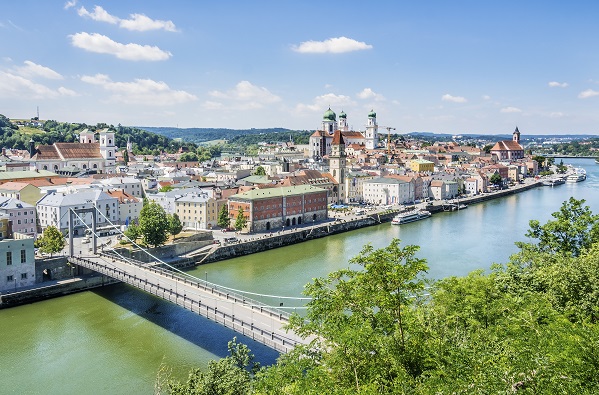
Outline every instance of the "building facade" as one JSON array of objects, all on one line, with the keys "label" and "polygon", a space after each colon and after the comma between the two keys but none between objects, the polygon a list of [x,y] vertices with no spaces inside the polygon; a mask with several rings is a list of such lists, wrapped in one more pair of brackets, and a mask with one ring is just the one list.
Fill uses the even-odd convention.
[{"label": "building facade", "polygon": [[247,222],[244,230],[251,232],[271,231],[304,224],[308,224],[327,219],[328,215],[327,206],[327,191],[310,185],[297,185],[299,186],[272,187],[252,190],[229,197],[229,216],[233,225],[241,207]]}]

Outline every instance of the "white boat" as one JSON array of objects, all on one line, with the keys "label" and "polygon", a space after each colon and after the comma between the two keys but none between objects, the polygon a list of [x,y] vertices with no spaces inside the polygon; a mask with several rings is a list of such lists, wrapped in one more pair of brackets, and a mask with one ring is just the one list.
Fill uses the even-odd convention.
[{"label": "white boat", "polygon": [[564,179],[560,178],[551,178],[553,179],[548,179],[543,181],[542,184],[545,186],[553,186],[560,185],[565,183]]},{"label": "white boat", "polygon": [[416,221],[430,217],[431,213],[427,211],[423,210],[417,210],[401,213],[396,215],[391,222],[394,225],[398,225]]},{"label": "white boat", "polygon": [[579,182],[586,180],[586,171],[582,168],[575,168],[573,173],[569,173],[566,179],[566,182],[570,183],[574,183]]}]

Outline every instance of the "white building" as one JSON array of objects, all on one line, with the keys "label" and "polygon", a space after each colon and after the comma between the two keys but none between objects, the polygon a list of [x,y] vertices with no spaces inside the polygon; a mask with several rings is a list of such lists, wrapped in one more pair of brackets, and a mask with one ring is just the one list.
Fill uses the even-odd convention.
[{"label": "white building", "polygon": [[7,215],[9,217],[12,224],[12,231],[15,232],[24,234],[35,238],[37,236],[36,227],[36,211],[34,206],[14,198],[0,197],[0,213]]},{"label": "white building", "polygon": [[144,194],[144,186],[141,179],[136,178],[132,177],[114,177],[101,180],[100,183],[103,187],[104,190],[109,189],[113,190],[115,189],[119,189],[131,196],[139,198],[143,198]]},{"label": "white building", "polygon": [[115,173],[116,148],[114,132],[110,132],[106,128],[99,133],[99,142],[96,142],[94,133],[86,130],[80,133],[80,143],[55,143],[52,145],[42,145],[34,146],[34,141],[30,139],[30,159],[33,169],[38,170],[47,170],[57,172],[65,168],[76,168],[83,171],[88,170],[94,171],[98,173]]},{"label": "white building", "polygon": [[[96,223],[97,227],[103,227],[118,223],[119,215],[119,200],[100,190],[86,190],[69,194],[53,192],[46,195],[38,201],[37,206],[38,215],[41,228],[44,229],[50,226],[54,226],[63,232],[68,231],[69,225],[69,210],[96,208]],[[78,213],[79,219],[76,215],[73,225],[74,229],[74,235],[82,235],[86,229],[92,225],[92,213]]]},{"label": "white building", "polygon": [[15,233],[13,239],[6,239],[0,240],[0,292],[13,291],[21,287],[32,286],[35,282],[34,238],[26,235]]},{"label": "white building", "polygon": [[175,210],[184,228],[196,230],[203,229],[210,229],[217,225],[217,218],[218,214],[217,207],[217,201],[206,194],[200,193],[187,193],[175,200]]},{"label": "white building", "polygon": [[371,203],[378,204],[402,204],[412,202],[414,201],[414,191],[412,183],[393,178],[381,177],[366,181],[363,183],[364,195],[364,200]]}]

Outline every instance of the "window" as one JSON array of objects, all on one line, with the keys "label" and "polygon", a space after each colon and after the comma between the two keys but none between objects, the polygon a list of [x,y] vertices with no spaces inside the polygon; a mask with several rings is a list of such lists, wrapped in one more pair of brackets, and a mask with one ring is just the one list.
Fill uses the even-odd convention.
[{"label": "window", "polygon": [[11,282],[13,281],[13,277],[12,275],[8,275],[6,279],[7,279],[7,282]]},{"label": "window", "polygon": [[11,251],[7,251],[6,254],[6,259],[7,265],[12,265],[12,253]]},{"label": "window", "polygon": [[26,250],[21,250],[21,263],[25,263],[26,261]]},{"label": "window", "polygon": [[21,273],[21,280],[23,280],[27,279],[27,273]]}]

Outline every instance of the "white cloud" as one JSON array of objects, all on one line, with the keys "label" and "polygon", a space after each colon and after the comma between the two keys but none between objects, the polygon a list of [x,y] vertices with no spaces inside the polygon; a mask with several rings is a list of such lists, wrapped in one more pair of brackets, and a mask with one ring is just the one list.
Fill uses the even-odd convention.
[{"label": "white cloud", "polygon": [[550,87],[556,87],[565,88],[569,86],[569,84],[564,82],[565,83],[555,82],[557,81],[552,81],[548,83],[549,88]]},{"label": "white cloud", "polygon": [[96,21],[105,22],[111,24],[117,24],[122,28],[133,31],[139,31],[162,30],[173,32],[177,31],[175,24],[171,21],[157,20],[152,19],[143,14],[131,14],[128,19],[122,19],[116,16],[109,14],[105,9],[100,6],[95,6],[93,12],[90,12],[83,6],[79,8],[78,13],[81,17],[89,18]]},{"label": "white cloud", "polygon": [[252,84],[248,81],[241,81],[232,89],[225,92],[215,91],[208,92],[211,96],[219,99],[231,101],[236,109],[248,110],[246,109],[258,109],[262,108],[267,104],[275,103],[281,101],[280,97],[272,93],[267,89],[263,87],[259,87]]},{"label": "white cloud", "polygon": [[452,102],[457,103],[463,103],[467,102],[467,99],[463,97],[459,96],[453,96],[449,94],[446,94],[442,96],[441,100],[444,101]]},{"label": "white cloud", "polygon": [[323,95],[318,96],[314,99],[312,104],[305,104],[301,103],[296,105],[295,110],[297,113],[312,112],[320,112],[324,113],[330,106],[333,109],[341,109],[344,107],[349,107],[357,105],[349,96],[341,95],[336,95],[332,93]]},{"label": "white cloud", "polygon": [[6,72],[0,71],[0,97],[15,99],[53,99],[68,96],[73,96],[75,92],[62,87],[57,90],[54,90],[44,85],[35,82],[22,76]]},{"label": "white cloud", "polygon": [[521,113],[522,111],[521,109],[514,107],[505,107],[500,110],[501,113]]},{"label": "white cloud", "polygon": [[588,89],[584,91],[580,93],[579,92],[578,98],[585,99],[599,95],[599,92],[595,91],[591,89]]},{"label": "white cloud", "polygon": [[67,1],[64,6],[64,8],[65,10],[73,7],[76,6],[77,2],[77,0],[70,0],[72,1]]},{"label": "white cloud", "polygon": [[112,93],[111,100],[117,102],[129,104],[139,104],[157,106],[172,105],[185,103],[197,100],[196,96],[185,91],[171,89],[165,82],[148,79],[136,79],[131,82],[115,82],[111,80],[109,76],[102,74],[97,74],[93,76],[85,76],[81,77],[82,81],[90,84],[99,86]]},{"label": "white cloud", "polygon": [[374,46],[345,37],[339,37],[337,38],[331,38],[324,41],[309,41],[303,42],[298,46],[292,46],[293,50],[300,53],[343,53],[370,49]]},{"label": "white cloud", "polygon": [[172,21],[154,20],[150,18],[143,14],[131,14],[129,19],[121,20],[119,26],[128,30],[137,31],[162,30],[172,32],[176,32],[177,30],[175,25]]},{"label": "white cloud", "polygon": [[357,94],[357,98],[364,99],[372,99],[376,101],[383,101],[386,99],[383,95],[375,93],[371,88],[366,88]]},{"label": "white cloud", "polygon": [[564,117],[564,113],[560,112],[551,112],[549,115],[550,118],[560,118]]},{"label": "white cloud", "polygon": [[169,59],[172,55],[170,52],[164,51],[155,46],[141,45],[132,43],[126,44],[119,43],[114,41],[108,37],[97,33],[90,34],[85,32],[81,32],[70,36],[71,40],[73,46],[86,50],[90,52],[101,53],[113,55],[120,59],[136,61],[157,61]]},{"label": "white cloud", "polygon": [[483,100],[487,101],[491,99],[491,96],[487,95],[483,95],[482,98]]},{"label": "white cloud", "polygon": [[51,69],[47,67],[39,65],[31,61],[28,60],[24,62],[26,66],[18,67],[16,68],[15,72],[20,75],[24,77],[34,77],[39,76],[48,79],[63,79],[63,76]]},{"label": "white cloud", "polygon": [[104,22],[112,24],[116,24],[119,22],[119,18],[109,14],[109,13],[100,6],[95,6],[93,12],[90,13],[86,8],[82,6],[78,10],[78,15],[80,16],[89,18],[96,21]]}]

